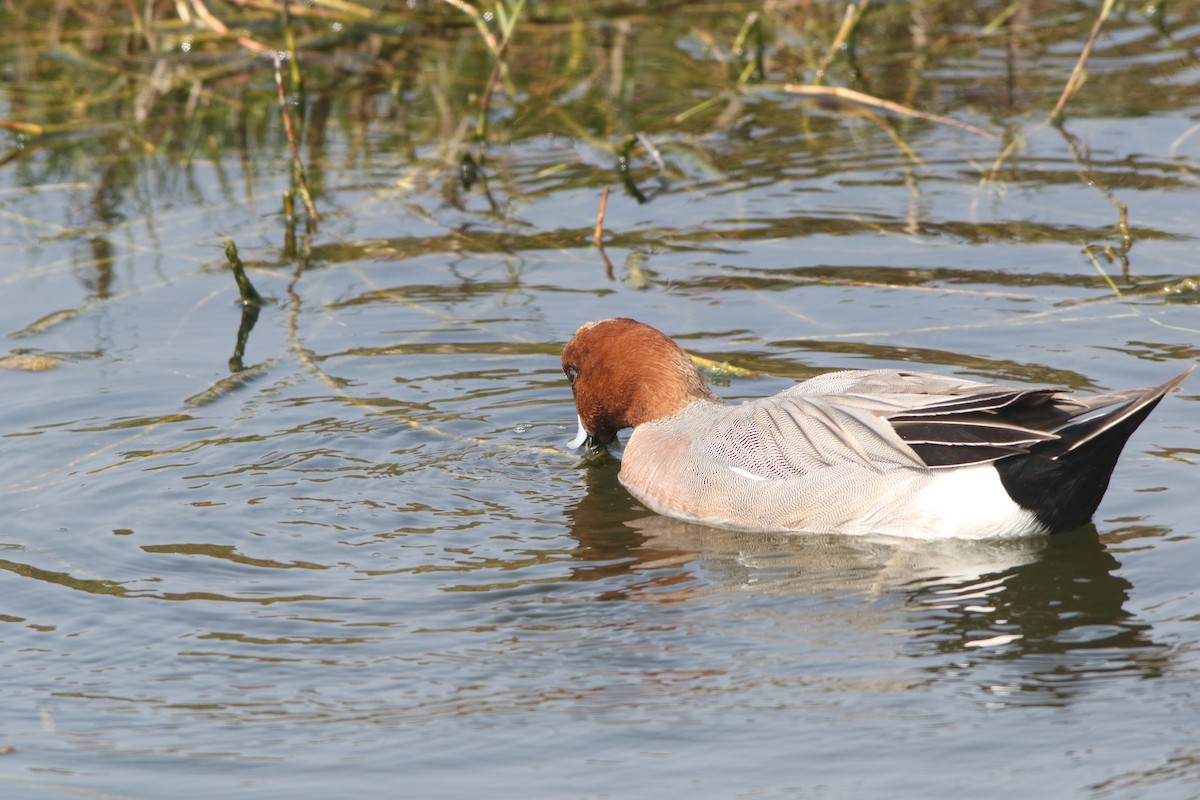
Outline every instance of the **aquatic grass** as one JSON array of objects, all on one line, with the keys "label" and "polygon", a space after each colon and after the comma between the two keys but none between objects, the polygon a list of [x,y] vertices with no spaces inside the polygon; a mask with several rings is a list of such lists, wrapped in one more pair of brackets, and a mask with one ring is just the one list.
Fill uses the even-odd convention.
[{"label": "aquatic grass", "polygon": [[525,4],[525,0],[511,0],[506,4],[505,0],[498,0],[495,7],[501,30],[501,37],[493,52],[494,61],[492,69],[479,101],[480,110],[475,136],[482,141],[486,140],[487,136],[491,98],[497,84],[507,73],[506,56],[518,21]]},{"label": "aquatic grass", "polygon": [[848,58],[853,59],[853,41],[869,5],[870,0],[859,0],[847,3],[842,23],[830,45],[824,58],[814,71],[812,86],[821,86],[826,78],[827,72],[834,60],[844,50]]},{"label": "aquatic grass", "polygon": [[[1062,129],[1066,105],[1081,89],[1088,77],[1086,66],[1102,28],[1114,6],[1114,0],[1105,0],[1091,27],[1087,38],[1053,109],[1046,119],[1046,123]],[[1018,149],[1022,137],[1014,137],[997,157],[987,178],[987,182],[994,182],[1003,163]],[[1016,10],[1019,3],[1015,2],[982,30],[986,34],[990,34],[1000,27]],[[1079,162],[1079,153],[1072,136],[1063,131],[1074,158]],[[1124,221],[1127,210],[1109,194],[1109,198],[1118,208]],[[1147,13],[1161,22],[1161,16],[1152,16],[1161,13],[1161,9],[1155,11],[1153,5],[1146,9]],[[1123,236],[1124,255],[1129,249],[1128,236]],[[1174,154],[1175,146],[1174,142],[1169,153]],[[1176,143],[1187,137],[1185,133]],[[1125,224],[1123,233],[1129,232]],[[1092,185],[1085,177],[1085,184]]]},{"label": "aquatic grass", "polygon": [[[1125,295],[1105,269],[1097,257],[1095,248],[1087,247],[1082,250],[1098,274],[1111,291],[1113,300],[1125,300]],[[1136,304],[1132,304],[1128,307],[1146,322],[1168,329],[1200,335],[1200,327],[1183,326],[1166,322],[1144,311],[1142,307]],[[1156,294],[1168,297],[1172,296],[1195,295],[1196,289],[1195,281],[1186,281],[1170,284],[1157,290]],[[1111,255],[1109,259],[1110,264],[1114,259]]]},{"label": "aquatic grass", "polygon": [[[491,55],[490,66],[481,91],[476,94],[477,115],[476,134],[478,138],[486,138],[492,117],[486,112],[491,108],[492,95],[498,82],[510,73],[503,50],[516,32],[518,19],[528,16],[526,30],[535,36],[547,14],[530,16],[525,12],[523,3],[506,1],[494,5],[494,10],[489,12],[499,24],[500,39],[495,36],[478,8],[461,0],[443,0],[443,5],[464,14],[464,20],[475,27],[486,50]],[[732,64],[741,63],[731,88],[737,89],[745,85],[753,74],[759,76],[770,69],[764,54],[767,27],[764,21],[767,17],[776,18],[782,13],[773,6],[747,11],[724,57]],[[221,36],[216,39],[205,40],[198,36],[180,30],[178,22],[185,20],[164,20],[160,12],[158,20],[152,19],[143,27],[145,35],[159,41],[159,47],[184,39],[192,41],[195,46],[220,46],[232,32],[239,30],[263,31],[269,5],[262,3],[244,7],[242,14],[258,14],[238,21],[238,25],[221,23],[218,27],[211,19],[205,25]],[[842,44],[853,30],[855,37],[868,40],[876,33],[866,26],[868,3],[860,1],[846,5],[848,14],[841,25],[827,48],[827,56],[842,49]],[[324,49],[339,47],[338,41],[353,47],[355,36],[351,34],[362,21],[363,8],[352,6],[342,9],[346,15],[338,18],[336,5],[322,8],[322,19],[338,19],[342,29],[331,35],[328,29],[321,34],[327,45]],[[941,120],[942,116],[883,97],[877,97],[859,87],[842,87],[829,87],[831,92],[863,102],[865,97],[875,98],[864,102],[878,102],[877,107],[895,111],[897,106]],[[304,48],[303,37],[293,36],[286,15],[296,11],[295,6],[274,7],[285,40],[280,50],[298,55]],[[721,96],[715,93],[712,98],[673,113],[670,118],[678,123],[689,121]],[[828,58],[816,66],[811,86],[822,86],[828,80],[829,65]],[[297,102],[304,103],[305,93],[299,91],[299,73],[296,61],[288,61],[292,76],[292,91]],[[193,74],[203,80],[203,72],[180,61],[177,66],[184,68],[185,74],[178,78],[180,82],[191,79]],[[42,126],[41,121],[9,120],[12,126]],[[753,59],[742,59],[749,41],[755,41]],[[415,13],[408,19],[410,26],[422,24],[423,16]],[[376,18],[381,22],[395,19],[398,15],[381,12]],[[572,47],[571,63],[580,63],[580,48]],[[576,122],[576,116],[568,111],[568,119]],[[255,69],[252,61],[241,68]],[[310,28],[309,41],[316,32]],[[980,35],[988,33],[989,28],[983,28]],[[880,9],[876,14],[881,16],[886,9]],[[307,21],[311,24],[312,18],[301,16]],[[888,15],[894,16],[894,12],[888,10]],[[995,26],[995,19],[988,26]],[[857,93],[848,96],[847,91]]]}]

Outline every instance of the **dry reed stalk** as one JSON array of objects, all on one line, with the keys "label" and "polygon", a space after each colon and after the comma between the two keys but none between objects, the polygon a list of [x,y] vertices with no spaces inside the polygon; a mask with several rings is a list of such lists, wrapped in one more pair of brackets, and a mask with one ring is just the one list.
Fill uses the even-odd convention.
[{"label": "dry reed stalk", "polygon": [[472,6],[462,0],[442,0],[447,4],[465,13],[470,16],[489,49],[494,55],[498,55],[500,45],[487,27],[486,23],[479,11]]},{"label": "dry reed stalk", "polygon": [[309,221],[314,230],[319,218],[308,185],[296,142],[282,77],[282,55],[276,51],[274,58],[274,71],[280,109],[287,140],[290,148],[294,175],[309,217]]},{"label": "dry reed stalk", "polygon": [[507,37],[501,41],[496,53],[494,64],[480,101],[479,119],[477,123],[476,134],[479,140],[486,139],[488,124],[488,112],[490,105],[490,101],[496,85],[499,81],[503,67],[503,60],[507,50],[509,41]]},{"label": "dry reed stalk", "polygon": [[593,239],[594,244],[598,247],[602,247],[603,226],[610,188],[607,184],[604,187],[597,216]]},{"label": "dry reed stalk", "polygon": [[963,122],[910,108],[906,106],[843,87],[830,87],[807,85],[788,84],[783,87],[784,91],[797,95],[831,97],[883,109],[895,113],[955,127],[982,137],[994,139],[998,138],[998,134]]},{"label": "dry reed stalk", "polygon": [[44,127],[37,124],[11,121],[7,120],[0,120],[0,129],[5,129],[20,133],[36,136],[40,136],[44,131]]},{"label": "dry reed stalk", "polygon": [[1104,4],[1092,27],[1084,48],[1049,118],[1052,123],[1057,123],[1061,121],[1066,103],[1082,86],[1086,79],[1086,71],[1085,66],[1101,28],[1111,11],[1115,0],[1105,0]]},{"label": "dry reed stalk", "polygon": [[[220,35],[230,35],[230,30],[221,20],[211,13],[202,0],[190,0],[191,8],[199,19],[207,27]],[[237,40],[238,44],[247,49],[261,53],[272,53],[272,49],[247,36],[238,36]],[[179,5],[182,20],[184,6]]]}]

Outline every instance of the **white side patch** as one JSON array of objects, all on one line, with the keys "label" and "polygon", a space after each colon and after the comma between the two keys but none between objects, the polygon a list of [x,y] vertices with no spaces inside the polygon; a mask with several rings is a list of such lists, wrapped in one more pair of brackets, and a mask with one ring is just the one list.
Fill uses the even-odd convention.
[{"label": "white side patch", "polygon": [[748,479],[756,481],[761,481],[766,480],[766,477],[757,475],[739,467],[731,466],[728,468],[735,474]]},{"label": "white side patch", "polygon": [[991,463],[937,472],[931,482],[915,494],[909,507],[915,519],[925,520],[930,528],[940,530],[959,538],[982,538],[1027,535],[1046,532],[1033,513],[1021,507],[1009,497],[994,466]]}]

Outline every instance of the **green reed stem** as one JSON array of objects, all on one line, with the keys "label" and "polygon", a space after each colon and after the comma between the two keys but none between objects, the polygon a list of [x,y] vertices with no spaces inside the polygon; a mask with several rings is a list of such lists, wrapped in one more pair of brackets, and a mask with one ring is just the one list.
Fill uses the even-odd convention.
[{"label": "green reed stem", "polygon": [[479,118],[476,129],[476,136],[481,141],[486,139],[488,128],[488,115],[491,99],[496,85],[506,70],[505,58],[513,34],[525,4],[525,0],[514,0],[506,9],[506,4],[502,0],[496,4],[496,16],[500,24],[501,38],[494,51],[494,64],[480,101]]},{"label": "green reed stem", "polygon": [[246,274],[244,265],[239,255],[235,242],[231,239],[226,239],[224,246],[224,251],[238,287],[242,304],[249,306],[261,306],[264,300],[254,287]]},{"label": "green reed stem", "polygon": [[847,7],[842,24],[832,43],[826,56],[814,74],[813,85],[822,85],[828,69],[842,48],[855,34],[864,16],[870,0],[858,0],[858,3],[850,3]]}]

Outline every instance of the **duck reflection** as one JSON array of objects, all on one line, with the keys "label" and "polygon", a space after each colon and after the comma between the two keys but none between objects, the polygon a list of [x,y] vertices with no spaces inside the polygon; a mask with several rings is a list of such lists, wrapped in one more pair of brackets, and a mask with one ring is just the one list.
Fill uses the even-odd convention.
[{"label": "duck reflection", "polygon": [[[618,464],[610,459],[583,470],[590,489],[569,513],[583,563],[573,571],[576,581],[628,576],[601,598],[684,603],[717,593],[751,592],[782,597],[859,597],[846,612],[856,630],[894,631],[897,617],[880,609],[897,606],[908,630],[899,655],[918,659],[932,680],[969,671],[998,702],[1056,704],[1068,701],[1092,681],[1119,674],[1155,677],[1167,667],[1168,647],[1153,641],[1151,628],[1125,609],[1132,585],[1118,574],[1119,562],[1106,550],[1094,525],[1056,536],[986,541],[929,541],[845,536],[768,534],[721,530],[650,514],[621,491],[616,479]],[[776,611],[803,615],[810,604],[782,605]]]},{"label": "duck reflection", "polygon": [[684,565],[698,557],[687,541],[678,547],[664,539],[661,547],[649,540],[653,537],[640,529],[636,522],[648,513],[626,493],[618,482],[619,461],[609,458],[596,458],[596,462],[580,472],[588,489],[567,512],[574,536],[579,543],[576,555],[583,563],[572,568],[572,579],[582,581],[601,580],[634,573],[645,576],[645,580],[621,583],[621,588],[600,594],[601,600],[626,599],[653,589],[679,585],[691,579],[687,571],[672,571],[664,568]]}]

